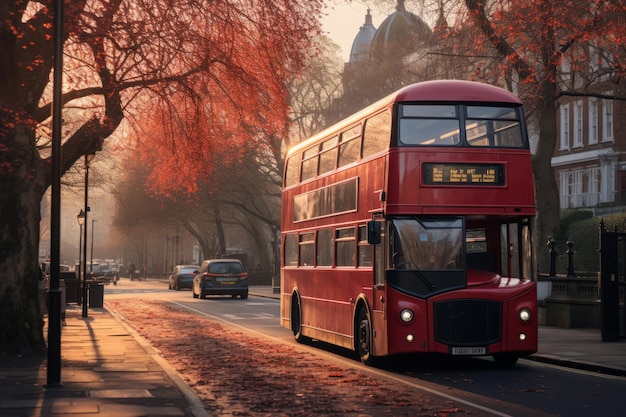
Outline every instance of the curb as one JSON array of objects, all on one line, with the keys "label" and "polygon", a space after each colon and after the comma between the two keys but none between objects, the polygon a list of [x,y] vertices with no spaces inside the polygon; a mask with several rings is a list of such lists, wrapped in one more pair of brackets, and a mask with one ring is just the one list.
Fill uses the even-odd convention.
[{"label": "curb", "polygon": [[127,323],[124,317],[116,312],[110,310],[105,307],[104,309],[114,318],[127,330],[146,352],[163,370],[181,392],[185,398],[187,403],[188,409],[195,417],[212,417],[205,408],[204,405],[193,389],[187,384],[176,370],[172,368],[166,360],[162,358],[156,349],[145,339],[131,327]]}]

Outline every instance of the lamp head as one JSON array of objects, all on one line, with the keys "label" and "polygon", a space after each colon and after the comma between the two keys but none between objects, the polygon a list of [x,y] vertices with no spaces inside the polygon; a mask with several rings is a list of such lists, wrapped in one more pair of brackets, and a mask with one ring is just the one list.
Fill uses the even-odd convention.
[{"label": "lamp head", "polygon": [[83,209],[82,208],[77,216],[78,223],[80,226],[84,225],[86,215]]}]

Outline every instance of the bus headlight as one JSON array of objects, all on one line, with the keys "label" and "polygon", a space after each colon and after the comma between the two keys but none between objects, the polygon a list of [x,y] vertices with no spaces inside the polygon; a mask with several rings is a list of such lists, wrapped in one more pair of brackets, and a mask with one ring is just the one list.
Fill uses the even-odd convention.
[{"label": "bus headlight", "polygon": [[530,321],[532,317],[532,314],[530,309],[526,308],[522,308],[519,312],[518,315],[520,320],[525,323]]},{"label": "bus headlight", "polygon": [[400,313],[400,318],[402,322],[408,323],[412,321],[414,316],[414,313],[409,309],[402,309]]}]

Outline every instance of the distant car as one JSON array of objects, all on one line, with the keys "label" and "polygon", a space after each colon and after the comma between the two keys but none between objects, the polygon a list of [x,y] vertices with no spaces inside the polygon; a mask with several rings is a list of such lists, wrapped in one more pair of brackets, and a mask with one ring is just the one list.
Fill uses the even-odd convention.
[{"label": "distant car", "polygon": [[93,281],[107,284],[110,282],[110,278],[105,275],[105,272],[100,264],[95,262],[93,263],[88,263],[86,266],[87,274],[86,278]]},{"label": "distant car", "polygon": [[111,278],[115,284],[120,278],[120,269],[119,265],[117,261],[113,259],[108,259],[104,261],[108,265],[108,269],[106,273],[107,277]]},{"label": "distant car", "polygon": [[193,284],[193,280],[201,267],[198,265],[178,265],[174,267],[174,268],[168,279],[169,289],[179,290],[183,288],[192,288]]},{"label": "distant car", "polygon": [[239,259],[213,259],[204,261],[201,266],[198,273],[193,280],[192,292],[194,298],[204,298],[208,295],[230,295],[235,299],[238,295],[243,299],[248,299],[248,275]]}]

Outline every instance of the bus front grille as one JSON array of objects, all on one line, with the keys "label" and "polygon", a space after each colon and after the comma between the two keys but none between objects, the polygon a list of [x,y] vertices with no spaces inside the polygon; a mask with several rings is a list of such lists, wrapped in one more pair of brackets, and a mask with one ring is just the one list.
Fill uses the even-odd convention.
[{"label": "bus front grille", "polygon": [[483,346],[500,341],[501,337],[501,328],[502,306],[500,302],[486,300],[466,299],[437,302],[434,306],[434,312],[435,338],[437,342],[457,346]]}]

